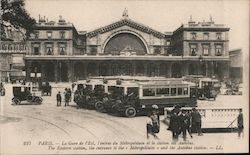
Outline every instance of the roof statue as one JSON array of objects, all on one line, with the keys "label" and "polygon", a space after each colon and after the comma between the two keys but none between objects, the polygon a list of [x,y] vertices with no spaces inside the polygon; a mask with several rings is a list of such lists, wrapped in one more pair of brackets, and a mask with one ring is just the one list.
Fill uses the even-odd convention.
[{"label": "roof statue", "polygon": [[126,18],[128,17],[128,10],[125,8],[123,12],[122,16]]}]

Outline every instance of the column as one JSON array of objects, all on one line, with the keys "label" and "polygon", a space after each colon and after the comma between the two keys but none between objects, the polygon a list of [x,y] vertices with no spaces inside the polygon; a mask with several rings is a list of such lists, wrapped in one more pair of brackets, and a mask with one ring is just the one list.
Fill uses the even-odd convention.
[{"label": "column", "polygon": [[57,61],[55,62],[54,63],[54,68],[55,72],[54,70],[55,75],[55,79],[54,79],[57,84],[58,80],[58,71],[59,73],[58,61]]},{"label": "column", "polygon": [[68,76],[69,82],[73,82],[74,81],[73,77],[74,79],[74,74],[73,76],[74,70],[73,63],[74,62],[70,61],[65,62],[67,63],[68,71]]},{"label": "column", "polygon": [[[40,64],[41,64],[41,77],[42,81],[44,81],[48,78],[46,77],[45,76],[45,64],[47,63],[42,61]],[[50,76],[48,75],[46,74],[46,76]]]},{"label": "column", "polygon": [[87,67],[88,63],[85,62],[84,65],[84,76],[86,80],[87,77]]},{"label": "column", "polygon": [[183,65],[182,70],[182,76],[188,75],[188,66],[189,66],[187,62],[182,62],[182,67]]}]

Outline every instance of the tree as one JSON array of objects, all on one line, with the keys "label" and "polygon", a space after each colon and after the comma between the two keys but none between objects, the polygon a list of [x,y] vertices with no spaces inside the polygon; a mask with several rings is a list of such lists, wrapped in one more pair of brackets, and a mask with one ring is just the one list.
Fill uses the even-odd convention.
[{"label": "tree", "polygon": [[7,39],[6,36],[6,28],[9,28],[20,31],[24,35],[24,39],[30,36],[30,33],[32,33],[32,28],[35,23],[36,23],[35,19],[32,18],[25,9],[24,7],[25,5],[24,0],[1,0],[1,18],[3,19],[0,19],[1,23],[1,40]]}]

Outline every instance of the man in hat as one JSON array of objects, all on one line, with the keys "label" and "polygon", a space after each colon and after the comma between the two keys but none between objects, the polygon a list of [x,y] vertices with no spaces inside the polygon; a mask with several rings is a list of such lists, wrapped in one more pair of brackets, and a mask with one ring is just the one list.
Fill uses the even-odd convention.
[{"label": "man in hat", "polygon": [[56,96],[57,102],[57,106],[61,106],[61,101],[62,97],[61,96],[60,91],[59,91]]},{"label": "man in hat", "polygon": [[192,111],[191,115],[192,127],[193,130],[198,132],[198,136],[199,136],[203,135],[201,129],[201,122],[202,124],[201,120],[201,116],[199,112],[198,112],[196,108],[193,108]]},{"label": "man in hat", "polygon": [[183,135],[183,138],[185,142],[186,140],[186,132],[187,134],[186,130],[187,131],[189,127],[189,118],[187,114],[187,111],[183,109],[182,108],[181,113],[178,117],[179,117],[179,121],[180,133],[184,134]]},{"label": "man in hat", "polygon": [[238,137],[240,138],[241,137],[241,133],[243,133],[243,127],[244,129],[243,122],[243,118],[242,109],[240,109],[239,112],[239,114],[237,118],[238,132]]}]

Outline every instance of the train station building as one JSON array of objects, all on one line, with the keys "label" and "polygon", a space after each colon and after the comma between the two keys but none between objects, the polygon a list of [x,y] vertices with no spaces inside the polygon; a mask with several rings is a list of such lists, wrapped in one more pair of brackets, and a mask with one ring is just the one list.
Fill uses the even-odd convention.
[{"label": "train station building", "polygon": [[187,24],[183,24],[173,32],[160,32],[143,24],[137,22],[131,19],[126,11],[120,20],[89,32],[85,31],[78,31],[72,23],[68,23],[61,16],[58,22],[51,21],[49,22],[44,18],[40,18],[34,28],[34,33],[27,42],[27,52],[25,56],[26,77],[29,81],[33,78],[39,78],[43,81],[60,82],[75,81],[88,78],[92,76],[117,75],[128,75],[161,76],[175,78],[181,77],[185,75],[203,75],[209,77],[215,77],[221,80],[228,77],[230,61],[228,51],[229,40],[228,35],[229,29],[223,25],[217,24],[211,19],[209,21],[195,22],[191,19]]}]

